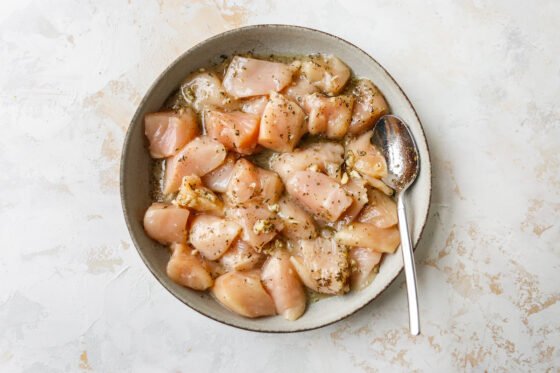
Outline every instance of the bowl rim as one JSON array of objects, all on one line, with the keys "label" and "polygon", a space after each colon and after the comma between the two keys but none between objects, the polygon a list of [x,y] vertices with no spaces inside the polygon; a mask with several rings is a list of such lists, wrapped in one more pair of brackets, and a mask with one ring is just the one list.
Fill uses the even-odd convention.
[{"label": "bowl rim", "polygon": [[400,91],[412,110],[420,126],[420,132],[426,146],[427,154],[427,165],[430,173],[429,186],[428,206],[417,241],[413,246],[414,252],[422,239],[424,231],[428,221],[432,202],[432,181],[433,177],[431,159],[429,146],[422,123],[414,106],[402,88],[384,66],[363,49],[343,38],[324,31],[298,25],[278,24],[258,24],[234,28],[207,38],[197,43],[174,59],[153,81],[144,95],[131,119],[123,142],[120,159],[119,182],[121,206],[129,234],[137,251],[145,265],[160,285],[187,307],[204,316],[221,324],[251,332],[278,334],[297,333],[315,330],[334,324],[355,314],[366,307],[388,289],[403,272],[405,266],[381,289],[377,295],[367,301],[362,305],[348,313],[334,320],[320,325],[291,330],[273,330],[249,328],[216,318],[193,307],[182,299],[164,284],[160,278],[156,275],[151,262],[146,258],[141,250],[131,227],[130,215],[125,204],[125,196],[123,179],[125,171],[124,165],[126,153],[130,140],[133,124],[138,121],[141,109],[161,79],[176,65],[191,52],[207,42],[242,31],[265,28],[282,29],[293,29],[320,34],[337,40],[352,47],[380,67],[394,85]]}]

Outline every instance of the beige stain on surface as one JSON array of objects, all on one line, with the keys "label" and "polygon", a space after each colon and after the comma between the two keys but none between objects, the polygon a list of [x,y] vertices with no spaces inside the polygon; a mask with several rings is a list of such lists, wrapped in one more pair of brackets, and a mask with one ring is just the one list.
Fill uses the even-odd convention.
[{"label": "beige stain on surface", "polygon": [[109,131],[106,135],[101,147],[101,153],[103,157],[110,161],[114,161],[119,159],[120,155],[120,149],[113,134]]},{"label": "beige stain on surface", "polygon": [[506,355],[512,358],[515,351],[516,351],[516,347],[514,342],[508,339],[504,338],[504,331],[502,327],[490,322],[486,326],[491,332],[492,339],[496,346],[497,347],[505,351]]},{"label": "beige stain on surface", "polygon": [[538,181],[544,182],[551,186],[556,192],[557,194],[560,193],[560,155],[557,149],[553,149],[549,150],[542,150],[540,151],[542,159],[542,162],[536,166],[535,170]]},{"label": "beige stain on surface", "polygon": [[89,363],[87,351],[83,351],[80,355],[79,360],[80,360],[79,364],[79,368],[82,370],[86,370],[88,371],[92,370],[92,369]]},{"label": "beige stain on surface", "polygon": [[454,267],[446,266],[442,269],[447,275],[447,282],[452,286],[455,291],[463,297],[468,299],[475,300],[482,294],[482,288],[480,284],[480,276],[476,273],[469,273],[464,263],[460,262]]},{"label": "beige stain on surface", "polygon": [[116,256],[114,251],[110,249],[105,246],[97,249],[91,250],[89,254],[86,262],[87,266],[87,270],[89,273],[96,274],[107,272],[115,272],[116,268],[123,264],[122,258]]},{"label": "beige stain on surface", "polygon": [[119,164],[115,163],[108,168],[104,169],[99,172],[99,180],[101,191],[108,193],[114,192],[118,190],[119,186],[119,174],[118,176],[119,168]]},{"label": "beige stain on surface", "polygon": [[[189,48],[207,38],[219,33],[226,31],[232,27],[224,18],[224,14],[216,3],[210,0],[191,0],[187,3],[179,0],[159,0],[159,9],[165,24],[171,28],[175,35],[172,39],[167,41],[167,44],[162,52],[166,56],[168,56],[169,63]],[[241,14],[245,14],[242,9],[237,9],[232,14],[239,14],[232,16],[241,22]],[[145,58],[150,58],[150,56],[145,56]],[[227,3],[224,7],[228,8]],[[234,28],[239,25],[233,25]]]},{"label": "beige stain on surface", "polygon": [[249,15],[249,10],[244,7],[238,5],[234,5],[231,1],[223,0],[213,0],[214,3],[220,12],[223,18],[230,26],[235,27],[240,27],[246,23]]},{"label": "beige stain on surface", "polygon": [[555,222],[558,221],[560,209],[560,203],[555,203],[547,202],[541,199],[531,199],[529,202],[529,206],[524,220],[521,224],[521,231],[531,230],[537,237],[541,237],[543,233],[553,227]]},{"label": "beige stain on surface", "polygon": [[441,163],[443,164],[444,169],[448,174],[454,186],[453,187],[453,191],[457,197],[462,200],[465,200],[455,176],[455,173],[453,169],[453,164],[449,161],[445,161]]},{"label": "beige stain on surface", "polygon": [[431,348],[436,352],[441,352],[441,345],[435,342],[435,337],[433,336],[429,336],[428,338],[428,342]]},{"label": "beige stain on surface", "polygon": [[460,360],[462,363],[462,367],[465,368],[470,367],[475,368],[482,364],[487,358],[491,356],[491,351],[481,346],[465,354]]},{"label": "beige stain on surface", "polygon": [[503,288],[500,282],[500,274],[495,275],[491,275],[485,274],[489,281],[488,285],[491,292],[496,295],[499,295],[503,293]]},{"label": "beige stain on surface", "polygon": [[538,279],[535,275],[529,272],[518,263],[512,260],[511,262],[514,266],[516,275],[515,282],[517,289],[517,297],[513,301],[517,308],[524,313],[523,324],[528,325],[530,316],[540,312],[552,306],[560,301],[560,293],[556,293],[546,296],[541,293],[540,286]]},{"label": "beige stain on surface", "polygon": [[344,334],[349,330],[350,326],[348,324],[344,324],[341,326],[337,327],[335,331],[331,332],[330,336],[332,341],[336,343],[342,341],[344,338]]},{"label": "beige stain on surface", "polygon": [[456,241],[456,234],[455,230],[457,226],[453,225],[443,246],[437,253],[435,257],[431,256],[427,257],[419,263],[432,267],[436,269],[440,269],[439,262],[444,258],[448,256],[451,252],[452,247]]},{"label": "beige stain on surface", "polygon": [[135,87],[123,78],[122,79],[109,81],[103,89],[91,95],[84,100],[83,107],[87,109],[92,109],[102,117],[110,120],[120,128],[124,134],[128,126],[134,112],[141,99],[141,95]]},{"label": "beige stain on surface", "polygon": [[555,355],[556,347],[552,346],[544,346],[544,342],[540,341],[537,345],[539,351],[538,355],[539,357],[539,362],[548,362],[552,361],[552,360]]}]

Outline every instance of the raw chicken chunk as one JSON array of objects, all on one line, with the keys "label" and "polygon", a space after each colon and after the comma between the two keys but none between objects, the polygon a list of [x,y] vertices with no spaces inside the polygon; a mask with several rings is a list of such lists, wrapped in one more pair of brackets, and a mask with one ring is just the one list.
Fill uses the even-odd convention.
[{"label": "raw chicken chunk", "polygon": [[241,228],[237,223],[214,216],[203,214],[195,216],[192,222],[189,235],[189,239],[192,246],[200,252],[204,258],[211,260],[217,260],[226,252],[240,232]]},{"label": "raw chicken chunk", "polygon": [[266,96],[257,97],[251,98],[243,102],[242,107],[242,111],[248,113],[256,115],[260,118],[261,117],[268,102],[268,97]]},{"label": "raw chicken chunk", "polygon": [[384,178],[387,174],[387,169],[386,162],[382,154],[371,144],[370,140],[372,135],[372,131],[369,131],[355,139],[352,139],[348,144],[346,150],[346,163],[349,168],[355,170],[363,175],[379,179]]},{"label": "raw chicken chunk", "polygon": [[294,240],[305,239],[311,239],[317,237],[317,232],[314,221],[310,215],[298,205],[287,197],[282,197],[278,204],[279,206],[278,216],[282,219],[284,226],[282,233],[286,238]]},{"label": "raw chicken chunk", "polygon": [[232,174],[237,158],[233,154],[229,154],[226,158],[222,165],[202,177],[202,181],[207,187],[213,191],[221,193],[225,192],[230,181]]},{"label": "raw chicken chunk", "polygon": [[362,175],[363,179],[365,180],[367,184],[379,190],[388,196],[389,196],[393,195],[394,191],[389,187],[381,180],[370,176],[368,175]]},{"label": "raw chicken chunk", "polygon": [[349,181],[345,184],[343,186],[347,193],[352,197],[353,201],[351,205],[343,214],[340,218],[341,223],[347,224],[355,220],[360,213],[364,207],[368,202],[368,191],[366,187],[363,179],[349,178]]},{"label": "raw chicken chunk", "polygon": [[202,261],[203,260],[204,264],[212,278],[215,279],[220,276],[228,272],[221,264],[220,262],[216,261],[207,260],[207,259],[201,257]]},{"label": "raw chicken chunk", "polygon": [[279,92],[291,82],[294,69],[286,64],[236,56],[232,60],[227,69],[223,82],[225,90],[232,96],[238,98],[248,97],[262,95],[267,95],[271,91]]},{"label": "raw chicken chunk", "polygon": [[262,282],[265,288],[272,297],[277,313],[289,320],[296,320],[304,313],[306,306],[306,296],[304,288],[290,260],[290,254],[285,250],[275,250],[265,263],[262,269]]},{"label": "raw chicken chunk", "polygon": [[145,134],[149,141],[149,150],[152,158],[163,158],[171,156],[175,154],[186,144],[199,134],[199,130],[194,112],[189,108],[178,113],[170,111],[146,114],[145,119]]},{"label": "raw chicken chunk", "polygon": [[182,243],[186,241],[187,235],[187,222],[190,214],[189,210],[169,204],[161,203],[153,203],[147,210],[144,216],[143,223],[145,231],[149,237],[163,244],[170,244],[175,242]]},{"label": "raw chicken chunk", "polygon": [[304,106],[305,111],[308,115],[308,132],[313,135],[324,134],[330,139],[341,139],[347,132],[351,121],[354,98],[351,96],[346,96],[326,97],[317,93],[310,95],[304,97]]},{"label": "raw chicken chunk", "polygon": [[164,194],[175,193],[180,187],[183,177],[193,175],[202,176],[215,169],[222,164],[226,156],[226,150],[223,145],[207,136],[202,136],[196,138],[190,142],[175,155],[166,160],[166,168]]},{"label": "raw chicken chunk", "polygon": [[200,72],[192,75],[181,87],[181,93],[186,102],[192,106],[195,110],[199,112],[209,108],[229,108],[233,106],[234,102],[224,89],[219,78],[215,73],[209,72]]},{"label": "raw chicken chunk", "polygon": [[354,247],[365,247],[380,252],[393,253],[397,248],[400,242],[399,230],[395,227],[385,228],[379,228],[372,224],[357,222],[355,222],[335,233],[335,237],[336,241],[343,245]]},{"label": "raw chicken chunk", "polygon": [[358,219],[360,222],[372,224],[379,228],[388,228],[394,226],[398,223],[397,209],[395,201],[378,190],[373,189],[368,192],[369,203],[362,211]]},{"label": "raw chicken chunk", "polygon": [[250,154],[255,151],[259,134],[259,126],[260,118],[253,114],[246,113],[239,111],[225,112],[214,110],[209,110],[204,113],[204,124],[207,135],[223,144],[228,150],[232,150],[241,154]]},{"label": "raw chicken chunk", "polygon": [[301,74],[309,81],[323,92],[326,94],[331,96],[339,93],[350,78],[350,70],[341,60],[334,56],[330,55],[316,55],[311,57],[308,61],[304,61],[301,67]]},{"label": "raw chicken chunk", "polygon": [[298,171],[302,171],[311,168],[316,168],[317,171],[321,171],[334,178],[338,177],[341,166],[344,160],[344,149],[341,144],[330,142],[322,142],[313,144],[303,149],[296,149],[294,152],[281,154],[271,159],[271,167],[282,179],[285,184],[292,175]]},{"label": "raw chicken chunk", "polygon": [[242,230],[241,239],[249,244],[257,250],[261,250],[263,246],[272,240],[283,227],[282,221],[277,217],[275,213],[271,211],[261,203],[255,202],[248,202],[241,207],[226,209],[226,217],[231,220],[236,222],[242,226]]},{"label": "raw chicken chunk", "polygon": [[324,238],[320,237],[313,240],[301,240],[301,251],[299,256],[292,256],[290,259],[303,283],[311,289],[317,292],[327,294],[340,294],[349,291],[347,282],[350,272],[346,247],[337,244],[333,239]]},{"label": "raw chicken chunk", "polygon": [[280,152],[288,152],[293,150],[306,131],[305,120],[305,115],[302,109],[295,103],[287,99],[282,95],[271,91],[270,99],[265,108],[261,120],[258,138],[258,143],[264,147]]},{"label": "raw chicken chunk", "polygon": [[237,239],[230,248],[220,259],[220,264],[228,271],[244,271],[253,269],[262,264],[265,256],[255,250],[246,242],[240,239]]},{"label": "raw chicken chunk", "polygon": [[318,172],[310,171],[299,171],[290,177],[286,185],[286,189],[290,195],[308,211],[317,217],[332,222],[336,221],[341,215],[353,202],[352,198],[348,196],[340,184],[328,176]]},{"label": "raw chicken chunk", "polygon": [[319,89],[302,76],[300,76],[291,83],[283,92],[288,98],[295,102],[302,107],[304,106],[304,97],[311,94],[315,93],[319,91]]},{"label": "raw chicken chunk", "polygon": [[223,209],[223,203],[219,197],[214,194],[211,190],[203,186],[202,182],[199,176],[193,175],[184,177],[178,194],[174,201],[174,203],[182,207],[189,208],[199,212],[210,212],[218,215],[222,215]]},{"label": "raw chicken chunk", "polygon": [[367,286],[371,281],[375,274],[373,270],[380,262],[383,254],[367,248],[356,247],[349,250],[349,254],[351,271],[350,280],[352,290],[360,290]]},{"label": "raw chicken chunk", "polygon": [[228,309],[238,314],[246,317],[253,318],[272,315],[276,314],[275,305],[271,297],[263,287],[260,279],[261,275],[259,270],[251,270],[253,271],[238,272],[236,271],[227,273],[217,278],[211,292],[219,302]]},{"label": "raw chicken chunk", "polygon": [[228,185],[226,193],[227,200],[233,205],[239,205],[251,201],[255,201],[262,202],[266,204],[272,204],[277,202],[283,190],[283,186],[280,178],[276,173],[258,167],[254,165],[246,159],[241,159],[237,161],[232,172],[232,176]]},{"label": "raw chicken chunk", "polygon": [[356,98],[353,109],[352,118],[349,129],[349,133],[356,135],[360,134],[373,128],[378,119],[390,111],[383,95],[371,81],[367,79],[360,79],[353,90],[353,93]]},{"label": "raw chicken chunk", "polygon": [[172,255],[167,265],[167,274],[175,283],[192,289],[202,291],[210,288],[213,284],[213,280],[200,257],[194,254],[192,250],[187,245],[176,243],[171,246],[172,251]]}]

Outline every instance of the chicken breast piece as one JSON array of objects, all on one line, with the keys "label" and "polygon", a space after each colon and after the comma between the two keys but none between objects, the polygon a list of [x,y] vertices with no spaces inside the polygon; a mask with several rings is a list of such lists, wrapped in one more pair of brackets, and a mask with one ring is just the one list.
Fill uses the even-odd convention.
[{"label": "chicken breast piece", "polygon": [[378,252],[391,253],[395,252],[400,242],[399,232],[397,227],[383,228],[379,228],[372,224],[358,222],[354,222],[335,233],[335,238],[338,243],[352,247],[365,247]]},{"label": "chicken breast piece", "polygon": [[386,162],[382,154],[371,144],[370,140],[372,135],[372,131],[369,131],[348,142],[346,149],[346,163],[349,168],[355,170],[363,175],[379,179],[384,178],[387,174],[387,167]]},{"label": "chicken breast piece", "polygon": [[286,64],[236,56],[235,56],[230,63],[224,76],[223,85],[226,91],[232,96],[237,98],[241,98],[262,95],[267,95],[271,91],[279,92],[291,82],[294,69]]},{"label": "chicken breast piece", "polygon": [[259,127],[260,117],[253,114],[246,113],[239,111],[225,112],[214,110],[209,110],[204,112],[204,125],[208,136],[218,141],[224,145],[226,149],[234,151],[241,154],[251,154],[255,151],[259,134]]},{"label": "chicken breast piece", "polygon": [[226,217],[230,220],[240,224],[242,228],[241,239],[249,244],[259,252],[265,244],[273,240],[277,233],[283,229],[283,222],[277,217],[275,213],[269,210],[264,204],[256,202],[249,202],[240,207],[226,209]]},{"label": "chicken breast piece", "polygon": [[349,291],[348,280],[350,273],[347,251],[345,247],[337,244],[333,239],[319,237],[313,240],[301,240],[301,251],[299,256],[292,256],[290,259],[302,282],[311,289],[317,292],[327,294],[341,294]]},{"label": "chicken breast piece", "polygon": [[283,190],[283,185],[279,176],[275,173],[258,167],[254,165],[249,161],[245,159],[238,159],[232,172],[232,176],[228,185],[226,192],[226,197],[230,204],[235,205],[240,205],[250,201],[257,202],[261,202],[267,204],[273,204],[277,202]]},{"label": "chicken breast piece", "polygon": [[260,279],[261,275],[259,270],[251,270],[253,271],[238,272],[236,271],[227,273],[217,278],[211,291],[215,298],[224,306],[228,309],[240,315],[251,318],[275,315],[276,313],[274,302],[270,296],[263,287]]},{"label": "chicken breast piece", "polygon": [[308,239],[314,239],[317,235],[317,230],[313,219],[308,213],[297,204],[290,199],[284,196],[280,200],[278,204],[279,206],[278,216],[282,219],[284,226],[282,233],[286,238],[293,240]]},{"label": "chicken breast piece", "polygon": [[192,221],[189,236],[189,240],[192,246],[200,252],[204,258],[211,260],[217,260],[224,254],[235,240],[241,230],[241,226],[234,222],[230,221],[212,215],[202,214],[194,217]]},{"label": "chicken breast piece", "polygon": [[286,185],[286,189],[292,198],[305,208],[308,212],[312,213],[315,217],[332,222],[336,221],[341,215],[353,202],[352,198],[348,196],[340,184],[328,176],[319,172],[309,171],[299,171],[290,177]]},{"label": "chicken breast piece", "polygon": [[261,264],[263,263],[265,256],[255,250],[246,242],[240,239],[237,239],[226,253],[220,258],[219,262],[227,272],[236,271],[245,271],[257,268]]},{"label": "chicken breast piece", "polygon": [[223,193],[227,190],[227,187],[231,179],[233,169],[237,160],[236,156],[232,154],[228,154],[222,165],[202,177],[202,182],[211,190],[216,192]]},{"label": "chicken breast piece", "polygon": [[193,175],[183,177],[181,186],[177,195],[173,202],[181,207],[189,208],[199,212],[208,212],[219,216],[223,215],[223,203],[220,198],[209,189],[203,186],[202,181],[199,176]]},{"label": "chicken breast piece", "polygon": [[295,103],[287,99],[282,95],[271,91],[270,99],[265,108],[261,120],[258,138],[258,143],[264,147],[270,149],[280,152],[288,152],[293,150],[306,131],[305,120],[305,115],[302,109]]},{"label": "chicken breast piece", "polygon": [[290,254],[285,250],[275,250],[263,265],[261,277],[263,285],[273,299],[277,313],[281,315],[288,320],[296,320],[304,313],[306,306],[306,294],[303,286],[290,260]]},{"label": "chicken breast piece", "polygon": [[256,115],[260,118],[262,115],[267,104],[269,100],[267,96],[260,96],[245,100],[242,105],[242,112],[248,113]]},{"label": "chicken breast piece", "polygon": [[340,222],[345,225],[355,220],[360,213],[368,202],[368,191],[365,185],[365,181],[362,179],[353,178],[349,178],[348,182],[342,186],[347,193],[351,196],[353,201],[349,208],[346,210],[340,218]]},{"label": "chicken breast piece", "polygon": [[395,192],[381,180],[367,175],[362,175],[362,177],[366,182],[369,185],[378,190],[382,192],[388,196],[392,196]]},{"label": "chicken breast piece", "polygon": [[144,229],[149,237],[163,244],[170,244],[175,242],[180,243],[186,242],[187,234],[187,222],[190,214],[188,209],[181,208],[174,205],[163,203],[153,203],[145,213],[143,221]]},{"label": "chicken breast piece", "polygon": [[185,145],[199,134],[199,129],[194,112],[190,109],[186,109],[179,113],[171,111],[152,113],[145,115],[145,134],[149,141],[149,150],[152,158],[163,158],[171,156],[175,154]]},{"label": "chicken breast piece", "polygon": [[342,164],[344,160],[344,149],[342,145],[332,142],[322,142],[313,144],[305,148],[297,149],[290,153],[284,153],[272,158],[270,164],[272,169],[280,176],[284,183],[287,183],[288,179],[298,171],[302,171],[314,167],[317,171],[321,171],[334,178],[338,178]]},{"label": "chicken breast piece", "polygon": [[317,87],[324,93],[331,96],[338,94],[349,80],[351,73],[349,68],[339,59],[332,55],[324,55],[321,54],[312,56],[309,60],[303,62],[301,68],[301,74],[310,82]]},{"label": "chicken breast piece", "polygon": [[225,91],[219,78],[214,72],[197,72],[189,77],[181,87],[181,93],[186,102],[189,104],[198,112],[211,108],[220,108],[229,109],[235,104],[233,99]]},{"label": "chicken breast piece", "polygon": [[320,94],[316,93],[304,97],[304,109],[308,116],[308,130],[311,135],[325,134],[330,139],[341,139],[347,132],[351,121],[354,99],[352,96],[344,95],[333,97],[326,97]]},{"label": "chicken breast piece", "polygon": [[349,250],[350,265],[351,269],[350,281],[352,290],[360,290],[366,287],[370,283],[375,274],[373,270],[380,262],[383,254],[370,249],[357,247]]},{"label": "chicken breast piece", "polygon": [[304,106],[304,97],[314,93],[319,92],[319,89],[302,76],[300,76],[292,82],[283,92],[286,97],[295,102],[302,107]]},{"label": "chicken breast piece", "polygon": [[371,81],[367,79],[360,79],[357,83],[353,90],[353,94],[356,98],[352,113],[352,117],[349,129],[349,134],[358,135],[373,128],[378,119],[389,112],[388,105],[383,95]]},{"label": "chicken breast piece", "polygon": [[210,288],[213,284],[213,280],[200,257],[194,254],[192,250],[187,245],[175,243],[171,245],[172,255],[167,265],[167,274],[175,283],[195,290],[202,291]]},{"label": "chicken breast piece", "polygon": [[166,160],[165,182],[164,193],[167,194],[176,192],[180,187],[183,177],[193,175],[202,176],[215,169],[223,163],[227,153],[225,147],[220,143],[207,136],[200,136],[191,141],[185,146],[175,155]]},{"label": "chicken breast piece", "polygon": [[372,224],[379,228],[388,228],[397,225],[398,221],[397,210],[396,204],[394,200],[378,190],[373,189],[368,192],[368,197],[369,203],[362,211],[358,219],[359,222]]}]

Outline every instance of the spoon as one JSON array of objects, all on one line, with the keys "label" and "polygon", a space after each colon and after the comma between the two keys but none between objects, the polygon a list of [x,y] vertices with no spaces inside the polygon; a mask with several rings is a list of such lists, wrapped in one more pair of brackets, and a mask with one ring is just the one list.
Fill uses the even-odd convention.
[{"label": "spoon", "polygon": [[413,247],[410,236],[406,213],[405,192],[415,181],[419,171],[419,159],[417,147],[408,126],[399,118],[393,115],[386,115],[379,119],[374,128],[371,142],[383,155],[387,164],[387,176],[383,178],[384,182],[396,192],[398,221],[406,280],[409,310],[410,331],[412,335],[420,335],[420,330],[418,302]]}]

